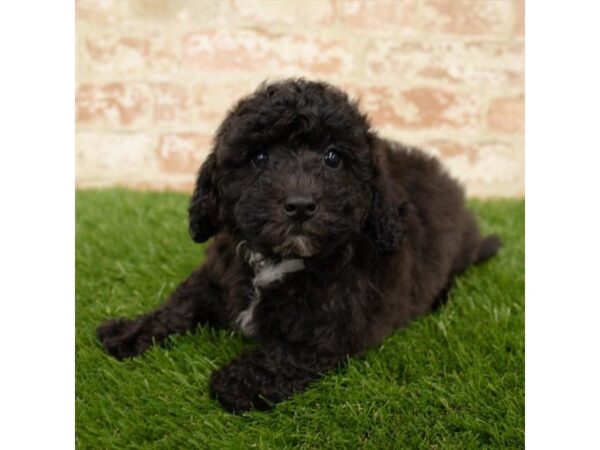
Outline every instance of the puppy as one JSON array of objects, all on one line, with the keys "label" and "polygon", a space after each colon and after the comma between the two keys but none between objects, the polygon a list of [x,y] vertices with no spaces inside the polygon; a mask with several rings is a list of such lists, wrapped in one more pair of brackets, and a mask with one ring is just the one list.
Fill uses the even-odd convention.
[{"label": "puppy", "polygon": [[465,207],[463,190],[433,158],[416,149],[379,138],[371,128],[368,119],[343,92],[327,84],[299,79],[261,85],[255,93],[243,99],[230,111],[216,133],[213,149],[200,169],[189,209],[189,227],[193,241],[204,242],[214,236],[204,263],[191,274],[159,309],[131,320],[117,318],[98,327],[97,336],[108,352],[119,359],[134,357],[173,333],[182,333],[204,324],[231,328],[257,340],[259,344],[211,375],[210,392],[230,412],[269,408],[305,388],[329,370],[344,362],[349,355],[359,355],[382,342],[388,335],[443,303],[456,275],[496,254],[501,242],[497,236],[481,237],[474,217]]}]

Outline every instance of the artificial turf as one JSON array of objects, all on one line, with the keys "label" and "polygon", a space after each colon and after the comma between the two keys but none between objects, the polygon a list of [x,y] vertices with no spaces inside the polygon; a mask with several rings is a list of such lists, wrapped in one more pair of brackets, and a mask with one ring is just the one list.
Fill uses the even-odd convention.
[{"label": "artificial turf", "polygon": [[154,347],[138,358],[120,363],[105,353],[95,338],[95,329],[103,320],[117,316],[133,316],[157,306],[203,258],[204,247],[193,243],[187,234],[187,196],[174,193],[143,193],[115,189],[77,192],[76,203],[76,440],[77,448],[110,449],[137,448],[183,449],[256,448],[262,449],[305,448],[331,449],[350,448],[394,449],[413,448],[519,448],[524,446],[524,202],[519,199],[469,203],[479,216],[484,231],[501,234],[505,244],[498,256],[483,266],[475,267],[459,278],[447,305],[436,313],[417,320],[360,359],[352,359],[305,391],[267,413],[254,411],[238,416],[229,414],[207,395],[209,374],[251,343],[234,332],[200,328],[194,333],[173,337],[166,347]]}]

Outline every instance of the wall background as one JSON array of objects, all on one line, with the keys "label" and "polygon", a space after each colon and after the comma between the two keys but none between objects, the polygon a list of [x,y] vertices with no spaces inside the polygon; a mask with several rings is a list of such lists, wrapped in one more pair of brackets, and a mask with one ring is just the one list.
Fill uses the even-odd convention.
[{"label": "wall background", "polygon": [[141,189],[171,189],[191,192],[196,170],[210,149],[211,136],[230,106],[263,80],[294,76],[323,79],[345,89],[360,101],[381,135],[417,145],[441,157],[454,175],[465,183],[470,197],[524,196],[524,1],[512,0],[429,1],[337,0],[276,1],[259,0],[76,0],[76,183],[78,187],[126,186]]}]

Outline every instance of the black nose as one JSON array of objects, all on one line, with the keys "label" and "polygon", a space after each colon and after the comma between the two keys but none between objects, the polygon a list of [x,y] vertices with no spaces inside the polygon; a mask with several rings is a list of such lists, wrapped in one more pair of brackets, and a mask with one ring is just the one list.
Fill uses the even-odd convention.
[{"label": "black nose", "polygon": [[317,204],[312,196],[303,194],[294,194],[288,196],[285,201],[284,210],[286,215],[291,218],[300,221],[305,220],[313,216],[317,209]]}]

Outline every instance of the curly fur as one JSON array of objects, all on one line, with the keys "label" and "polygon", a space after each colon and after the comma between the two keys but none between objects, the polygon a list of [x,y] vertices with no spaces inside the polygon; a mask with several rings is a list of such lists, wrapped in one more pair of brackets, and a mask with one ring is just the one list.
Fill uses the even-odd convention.
[{"label": "curly fur", "polygon": [[[190,234],[195,241],[202,242],[214,236],[204,264],[194,271],[159,309],[131,320],[111,320],[98,327],[98,337],[109,353],[120,359],[137,356],[155,342],[160,343],[170,334],[191,330],[200,324],[228,327],[255,337],[260,346],[247,351],[211,376],[210,393],[230,411],[239,412],[253,408],[266,409],[302,390],[332,368],[382,342],[389,334],[444,303],[455,276],[472,265],[492,257],[501,245],[497,236],[481,237],[475,219],[465,207],[463,190],[443,169],[438,161],[418,150],[379,138],[358,108],[343,92],[329,85],[300,79],[261,85],[258,90],[235,105],[217,131],[212,152],[200,169],[189,209]],[[302,223],[291,219],[284,212],[285,200],[296,193],[314,199],[316,212]],[[341,165],[333,168],[324,163],[324,153],[334,150],[341,158]],[[259,164],[253,158],[258,153],[268,154],[268,162]]]}]

